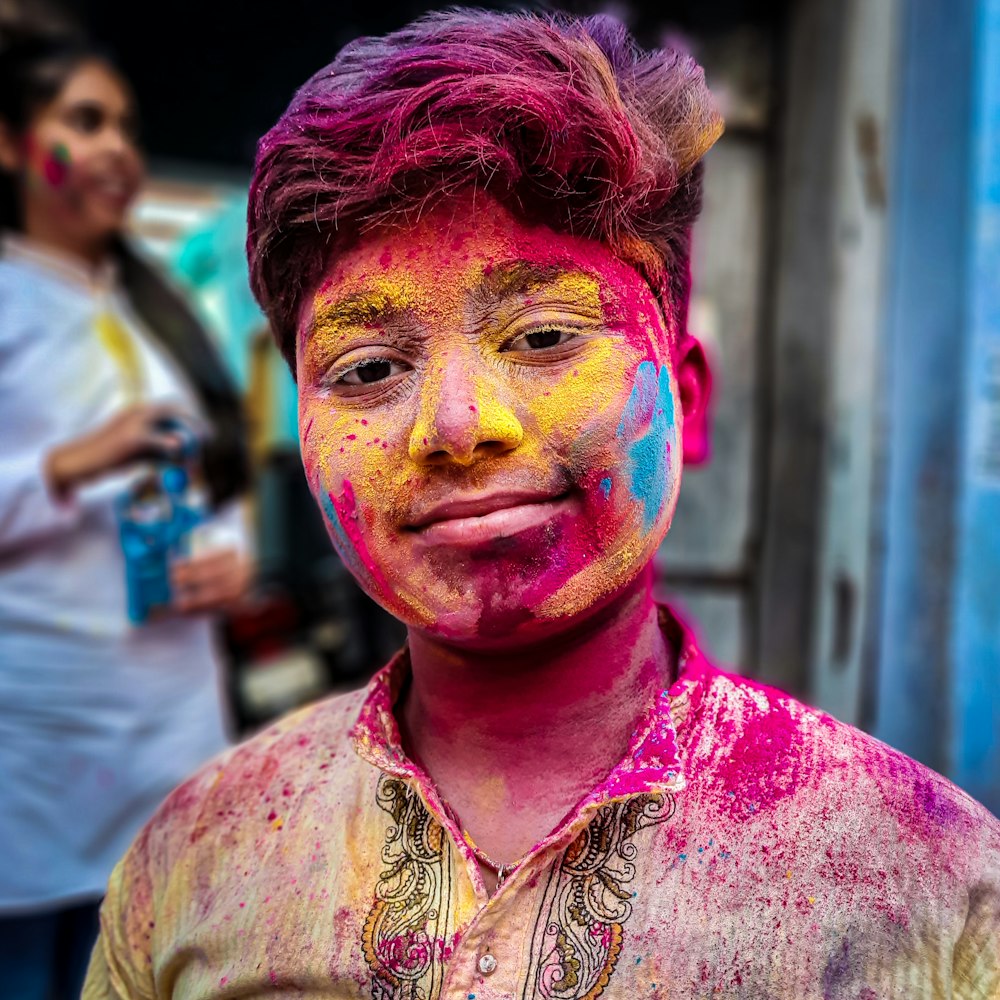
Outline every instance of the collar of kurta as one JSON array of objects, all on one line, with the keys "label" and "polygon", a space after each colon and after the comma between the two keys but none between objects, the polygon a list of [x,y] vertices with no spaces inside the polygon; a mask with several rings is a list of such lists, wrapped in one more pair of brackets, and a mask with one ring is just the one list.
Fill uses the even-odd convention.
[{"label": "collar of kurta", "polygon": [[[628,750],[607,776],[578,805],[575,812],[590,811],[608,803],[642,795],[679,792],[686,784],[678,748],[678,730],[684,726],[698,697],[705,660],[691,632],[666,605],[659,606],[660,626],[666,641],[675,649],[678,675],[671,687],[661,691],[633,733]],[[410,675],[411,668],[408,651],[405,646],[371,681],[351,737],[357,754],[386,774],[402,779],[416,789],[435,812],[443,809],[427,776],[419,765],[409,759],[403,749],[394,709]]]}]

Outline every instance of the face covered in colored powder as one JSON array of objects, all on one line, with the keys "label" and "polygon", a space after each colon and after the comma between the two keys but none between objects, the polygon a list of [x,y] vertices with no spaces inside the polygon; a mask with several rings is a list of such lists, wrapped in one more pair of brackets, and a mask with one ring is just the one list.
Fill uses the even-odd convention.
[{"label": "face covered in colored powder", "polygon": [[670,525],[681,475],[679,437],[682,414],[670,335],[654,295],[639,274],[599,243],[522,222],[494,200],[481,195],[445,201],[410,227],[386,226],[367,232],[338,257],[301,315],[297,351],[302,452],[308,478],[340,555],[369,593],[405,623],[454,641],[502,645],[559,631],[619,593],[643,571]]}]

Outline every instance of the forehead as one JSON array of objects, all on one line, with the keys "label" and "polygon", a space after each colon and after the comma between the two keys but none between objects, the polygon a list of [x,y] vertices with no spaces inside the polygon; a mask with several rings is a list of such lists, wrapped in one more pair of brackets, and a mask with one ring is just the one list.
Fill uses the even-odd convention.
[{"label": "forehead", "polygon": [[65,84],[48,110],[57,111],[68,106],[83,104],[98,105],[110,114],[124,114],[132,111],[134,107],[133,97],[127,84],[111,67],[98,60],[87,60],[75,68],[66,80]]},{"label": "forehead", "polygon": [[310,304],[317,313],[365,304],[379,312],[379,306],[436,314],[478,303],[486,304],[510,296],[526,296],[546,291],[606,309],[627,300],[652,297],[642,277],[598,241],[553,231],[550,227],[520,219],[492,197],[481,194],[448,199],[425,213],[416,222],[381,225],[361,235],[333,261]]}]

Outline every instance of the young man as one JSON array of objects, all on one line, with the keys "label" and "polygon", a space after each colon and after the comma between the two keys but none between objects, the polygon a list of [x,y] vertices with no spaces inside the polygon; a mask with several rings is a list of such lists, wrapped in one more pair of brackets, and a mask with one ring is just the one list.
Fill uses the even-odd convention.
[{"label": "young man", "polygon": [[592,1000],[597,997],[892,998],[1000,997],[1000,825],[958,789],[890,748],[779,693],[713,670],[675,618],[651,599],[651,559],[670,525],[684,462],[704,455],[708,374],[700,347],[686,332],[689,232],[700,202],[700,159],[722,130],[698,66],[678,53],[641,53],[616,23],[461,12],[432,16],[388,38],[357,41],[305,86],[260,147],[251,197],[249,252],[254,286],[299,383],[303,463],[337,550],[370,594],[409,626],[408,647],[362,692],[311,705],[222,758],[172,795],[117,869],[109,888],[86,1000],[255,996]]}]

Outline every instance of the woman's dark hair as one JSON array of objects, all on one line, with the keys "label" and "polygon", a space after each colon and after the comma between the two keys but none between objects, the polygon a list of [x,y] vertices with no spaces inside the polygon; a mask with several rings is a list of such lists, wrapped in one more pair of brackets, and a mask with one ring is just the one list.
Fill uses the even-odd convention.
[{"label": "woman's dark hair", "polygon": [[[237,392],[206,331],[187,303],[122,236],[110,247],[119,264],[122,284],[132,306],[158,341],[172,356],[193,386],[213,425],[213,438],[206,443],[204,455],[205,473],[216,505],[245,490],[249,483],[249,466],[243,414]],[[46,105],[55,100],[74,72],[85,62],[98,61],[113,65],[107,53],[89,41],[83,32],[59,11],[45,11],[36,0],[22,11],[16,13],[0,3],[0,121],[15,133],[23,132]],[[18,179],[0,168],[0,229],[17,230],[22,228]]]},{"label": "woman's dark hair", "polygon": [[[55,99],[67,81],[81,64],[89,59],[105,57],[88,44],[82,32],[60,12],[33,5],[22,10],[16,7],[0,6],[0,121],[16,134],[24,131],[38,112]],[[21,211],[16,177],[0,169],[0,228],[21,229]]]}]

